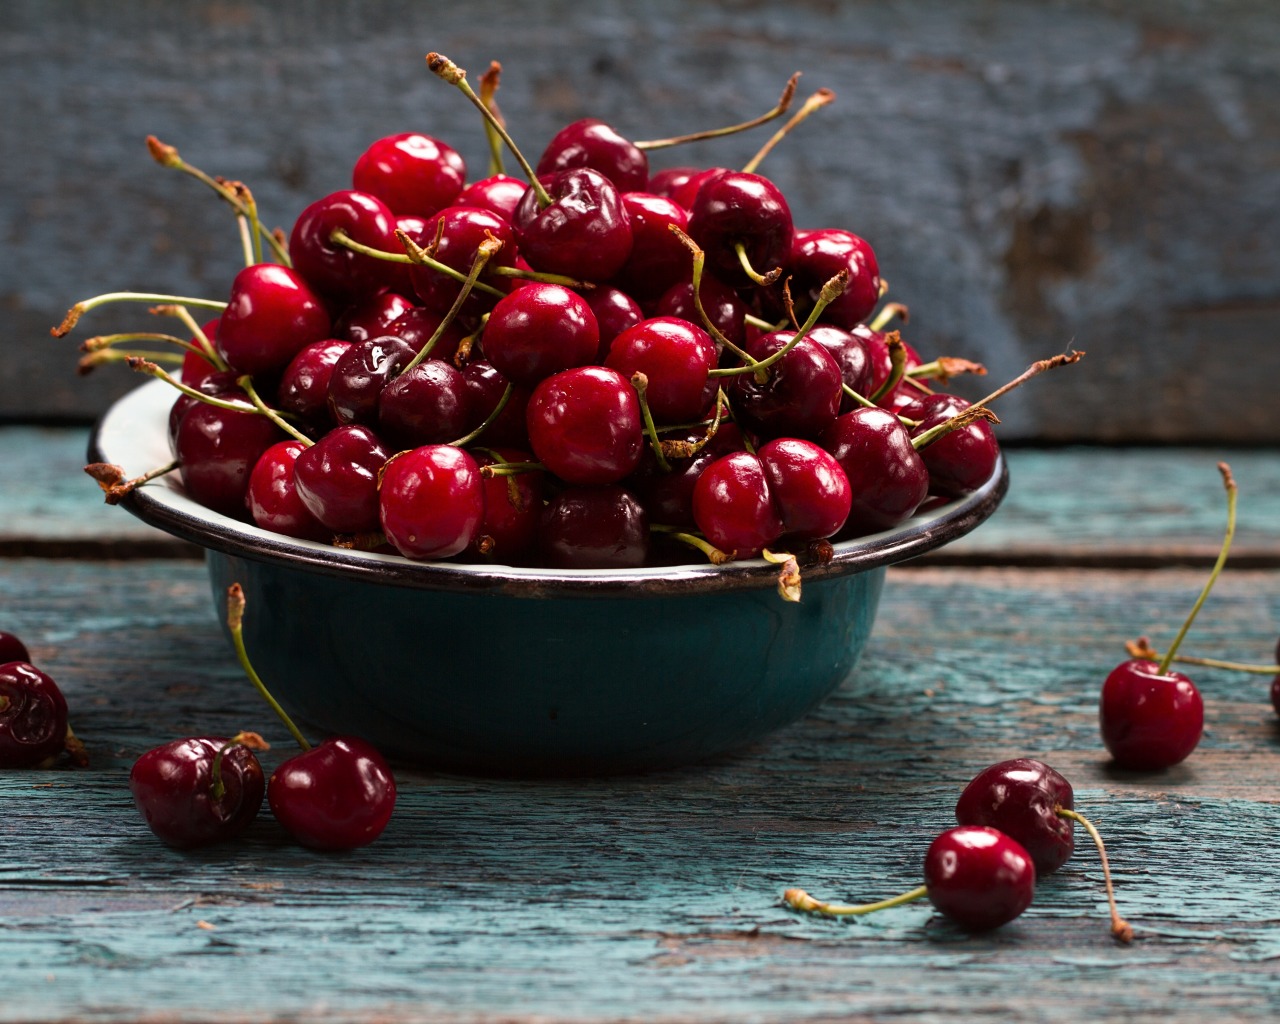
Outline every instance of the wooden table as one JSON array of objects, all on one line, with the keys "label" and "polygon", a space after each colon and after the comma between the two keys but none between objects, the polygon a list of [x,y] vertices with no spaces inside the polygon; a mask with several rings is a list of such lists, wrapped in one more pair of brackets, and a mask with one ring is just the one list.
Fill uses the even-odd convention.
[{"label": "wooden table", "polygon": [[[1240,525],[1234,555],[1187,643],[1188,652],[1254,661],[1271,659],[1280,621],[1280,460],[1274,450],[1012,450],[1012,492],[998,515],[970,537],[916,564],[891,570],[875,635],[855,678],[811,716],[732,758],[646,777],[544,782],[485,780],[401,770],[397,814],[378,843],[348,855],[322,855],[294,847],[265,811],[243,842],[194,853],[173,852],[155,841],[130,802],[126,773],[143,750],[178,736],[268,722],[220,634],[204,569],[190,551],[102,504],[81,473],[84,431],[0,428],[0,627],[21,634],[67,694],[91,767],[0,773],[0,1022],[217,1021],[890,1021],[1271,1020],[1280,1012],[1280,782],[1280,731],[1267,697],[1270,678],[1193,669],[1207,702],[1207,735],[1189,762],[1154,776],[1112,770],[1095,727],[1099,684],[1137,634],[1166,643],[1195,599],[1219,544],[1226,508],[1214,462],[1226,458],[1240,483]],[[1098,859],[1086,845],[1038,890],[1033,908],[999,932],[967,937],[918,903],[850,924],[795,915],[778,905],[782,889],[797,884],[829,899],[877,899],[917,885],[925,845],[947,825],[964,782],[988,763],[1021,754],[1045,759],[1073,780],[1078,805],[1107,836],[1120,906],[1138,933],[1130,947],[1109,938]],[[281,729],[266,765],[288,748]]]}]

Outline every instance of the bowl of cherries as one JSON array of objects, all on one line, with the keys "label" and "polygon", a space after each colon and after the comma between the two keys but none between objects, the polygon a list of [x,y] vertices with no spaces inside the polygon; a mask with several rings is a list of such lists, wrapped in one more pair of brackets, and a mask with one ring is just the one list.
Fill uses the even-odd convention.
[{"label": "bowl of cherries", "polygon": [[[750,744],[805,713],[851,676],[872,626],[887,567],[956,539],[993,514],[1009,484],[988,404],[1011,385],[1080,354],[1049,359],[981,401],[967,402],[943,388],[951,375],[982,370],[960,358],[923,359],[892,327],[907,309],[888,302],[872,246],[846,228],[797,228],[781,190],[756,169],[773,144],[831,97],[824,89],[792,116],[746,168],[650,168],[649,154],[685,140],[632,141],[590,118],[564,127],[533,165],[517,149],[495,105],[496,64],[473,92],[462,69],[433,53],[427,67],[477,106],[493,155],[487,176],[470,176],[458,150],[412,131],[376,140],[353,164],[351,186],[313,201],[287,231],[267,229],[247,188],[192,168],[173,147],[149,138],[152,157],[211,186],[238,218],[245,265],[217,299],[117,292],[76,303],[56,335],[105,302],[136,301],[183,325],[175,334],[104,335],[84,341],[84,369],[116,361],[152,378],[112,406],[93,433],[88,470],[113,504],[204,548],[216,605],[238,583],[250,601],[242,639],[282,705],[317,728],[360,736],[396,759],[459,771],[524,775],[623,773],[687,764]],[[780,119],[792,104],[794,77],[773,111],[720,133]],[[523,174],[505,174],[499,155],[510,152]]]}]

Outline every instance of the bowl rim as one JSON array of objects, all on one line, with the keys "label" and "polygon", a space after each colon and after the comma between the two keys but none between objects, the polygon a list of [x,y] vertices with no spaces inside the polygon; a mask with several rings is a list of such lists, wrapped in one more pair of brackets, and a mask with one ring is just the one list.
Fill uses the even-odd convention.
[{"label": "bowl rim", "polygon": [[[496,591],[520,597],[617,596],[652,596],[769,588],[777,585],[779,567],[762,558],[746,559],[717,566],[708,563],[623,569],[571,570],[507,566],[502,564],[414,560],[399,555],[349,550],[277,534],[201,506],[183,492],[177,473],[169,473],[133,490],[118,503],[143,522],[210,551],[315,574],[416,589],[464,591]],[[990,478],[974,492],[914,516],[893,529],[832,544],[835,552],[829,561],[800,561],[805,584],[880,568],[914,558],[963,536],[991,516],[1009,490],[1008,466],[1002,454]],[[101,416],[90,434],[88,460],[120,465],[130,478],[169,463],[172,457],[168,444],[168,415],[176,394],[166,381],[151,380],[123,395]]]}]

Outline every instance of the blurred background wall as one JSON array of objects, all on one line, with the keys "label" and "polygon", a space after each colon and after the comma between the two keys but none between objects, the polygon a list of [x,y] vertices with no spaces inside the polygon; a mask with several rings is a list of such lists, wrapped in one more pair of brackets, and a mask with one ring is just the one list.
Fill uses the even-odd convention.
[{"label": "blurred background wall", "polygon": [[[258,0],[6,0],[0,30],[0,239],[0,421],[88,422],[138,380],[118,366],[78,379],[76,341],[92,333],[148,327],[142,306],[93,314],[71,339],[53,340],[48,329],[76,299],[127,288],[223,298],[241,259],[235,224],[222,205],[190,179],[152,163],[142,141],[153,132],[206,171],[249,183],[268,222],[286,227],[311,199],[349,185],[352,162],[375,137],[415,129],[450,141],[482,177],[488,152],[473,108],[425,70],[425,53],[441,50],[478,78],[492,58],[504,65],[499,101],[514,135],[533,158],[564,122],[594,115],[632,138],[655,138],[744,119],[772,106],[790,72],[802,70],[801,97],[824,85],[838,96],[773,153],[761,168],[784,189],[799,225],[848,227],[873,243],[893,297],[911,308],[904,336],[925,355],[954,354],[986,363],[990,376],[958,386],[976,396],[1040,358],[1075,346],[1088,358],[1010,395],[999,407],[1004,439],[1031,442],[1280,442],[1280,404],[1273,395],[1280,366],[1280,5],[1271,0],[881,0],[509,2]],[[655,155],[654,164],[743,164],[766,138],[759,132]]]}]

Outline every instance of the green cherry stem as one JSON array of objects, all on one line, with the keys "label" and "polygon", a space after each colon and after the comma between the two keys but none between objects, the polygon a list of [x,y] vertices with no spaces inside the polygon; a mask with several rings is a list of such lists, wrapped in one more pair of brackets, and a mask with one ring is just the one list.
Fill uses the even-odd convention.
[{"label": "green cherry stem", "polygon": [[[486,109],[491,113],[493,121],[506,125],[496,102],[496,93],[500,83],[501,65],[498,61],[491,61],[490,66],[480,78],[479,96]],[[487,117],[484,121],[486,137],[490,151],[489,168],[489,176],[496,176],[504,173],[504,163],[502,158],[503,140]]]},{"label": "green cherry stem", "polygon": [[1214,566],[1191,611],[1183,623],[1173,642],[1159,663],[1157,671],[1162,675],[1167,673],[1171,662],[1214,585],[1226,562],[1235,532],[1238,489],[1228,464],[1224,462],[1218,462],[1217,467],[1222,477],[1227,496],[1227,525],[1220,551]]},{"label": "green cherry stem", "polygon": [[50,330],[53,337],[63,337],[73,329],[84,314],[104,305],[115,302],[138,302],[175,304],[215,310],[220,312],[226,308],[227,302],[191,297],[182,297],[163,294],[131,292],[106,293],[78,302],[69,309],[62,322]]},{"label": "green cherry stem", "polygon": [[909,311],[907,306],[901,303],[893,302],[885,305],[867,325],[871,331],[881,331],[897,315],[905,326],[909,321]]},{"label": "green cherry stem", "polygon": [[701,282],[705,265],[705,253],[689,235],[673,223],[668,227],[691,253],[692,263],[691,281],[694,304],[703,325],[717,346],[728,349],[749,365],[754,365],[756,360],[724,335],[715,325],[706,311],[701,300]]},{"label": "green cherry stem", "polygon": [[637,393],[645,429],[660,470],[664,473],[670,472],[671,467],[664,453],[663,448],[647,397],[648,378],[643,372],[635,372],[629,380]]},{"label": "green cherry stem", "polygon": [[1084,816],[1073,810],[1056,806],[1055,813],[1059,816],[1078,823],[1088,832],[1098,851],[1104,879],[1104,884],[1110,912],[1112,934],[1117,940],[1127,944],[1133,940],[1133,927],[1120,916],[1117,908],[1106,849],[1100,834],[1094,825]]},{"label": "green cherry stem", "polygon": [[250,403],[221,399],[197,390],[183,383],[152,361],[138,356],[128,356],[126,361],[130,369],[164,381],[184,394],[217,407],[232,411],[256,413],[260,411]]},{"label": "green cherry stem", "polygon": [[480,274],[489,260],[502,248],[503,243],[491,234],[486,234],[485,239],[478,245],[476,255],[459,291],[446,315],[442,318],[429,339],[399,373],[402,374],[414,368],[427,358],[434,347],[449,327],[454,322],[477,283]]},{"label": "green cherry stem", "polygon": [[890,373],[884,382],[869,396],[874,403],[894,389],[903,377],[906,359],[906,349],[899,333],[895,331],[886,336],[886,342],[890,359]]},{"label": "green cherry stem", "polygon": [[740,266],[747,277],[760,287],[767,287],[775,283],[781,276],[783,268],[778,266],[767,272],[762,274],[752,265],[743,242],[738,242],[733,246]]},{"label": "green cherry stem", "polygon": [[219,370],[226,371],[229,367],[212,342],[187,308],[181,305],[166,304],[153,307],[149,312],[155,315],[171,316],[179,320],[192,335],[199,353]]},{"label": "green cherry stem", "polygon": [[[1177,654],[1170,660],[1173,662],[1261,675],[1271,675],[1280,674],[1280,664],[1266,664],[1246,663]],[[1127,641],[1125,647],[1131,657],[1158,662],[1163,661],[1164,655],[1150,647],[1147,638],[1141,637],[1136,641]]]},{"label": "green cherry stem", "polygon": [[[468,275],[434,259],[427,250],[420,246],[401,229],[397,229],[395,233],[397,238],[405,248],[406,262],[426,266],[451,278],[461,284],[465,283]],[[484,282],[477,281],[472,285],[474,289],[498,298],[504,297],[506,293],[499,289]],[[367,249],[366,254],[378,257],[380,250]],[[363,251],[352,244],[353,251]],[[398,254],[389,254],[383,253],[382,256],[398,256]],[[394,262],[403,262],[398,257]],[[349,245],[345,241],[340,244]]]},{"label": "green cherry stem", "polygon": [[831,916],[858,916],[916,901],[927,896],[927,886],[920,886],[892,898],[865,904],[851,905],[830,903],[817,900],[804,890],[797,888],[787,889],[783,894],[783,903],[796,910]]},{"label": "green cherry stem", "polygon": [[789,109],[793,100],[800,73],[796,72],[788,80],[777,104],[763,115],[742,123],[715,129],[668,138],[635,142],[636,147],[645,151],[671,147],[686,143],[727,136],[754,128],[769,122],[786,113]]},{"label": "green cherry stem", "polygon": [[237,385],[246,393],[256,410],[270,420],[279,428],[296,440],[309,447],[315,443],[311,438],[294,427],[284,419],[279,412],[267,406],[256,390],[251,375],[243,375],[237,378]]},{"label": "green cherry stem", "polygon": [[672,527],[661,524],[652,524],[650,528],[651,532],[667,536],[703,553],[712,565],[721,565],[731,560],[732,556],[711,544],[703,537]]},{"label": "green cherry stem", "polygon": [[466,71],[438,52],[431,52],[425,57],[429,70],[444,81],[458,88],[481,113],[485,120],[499,136],[520,165],[538,199],[539,206],[544,209],[554,201],[540,182],[533,168],[521,152],[501,122],[475,92],[466,80]]},{"label": "green cherry stem", "polygon": [[149,358],[160,363],[167,363],[174,366],[181,366],[185,358],[177,353],[157,352],[146,350],[125,350],[114,348],[104,348],[84,355],[77,363],[77,374],[86,375],[99,366],[117,362],[127,362],[131,358]]},{"label": "green cherry stem", "polygon": [[514,384],[508,383],[494,408],[476,428],[467,434],[449,443],[455,447],[464,447],[483,435],[484,431],[498,418],[507,405],[514,391]]},{"label": "green cherry stem", "polygon": [[301,733],[288,715],[270,693],[250,662],[243,638],[243,619],[246,602],[242,586],[238,582],[230,585],[227,592],[227,624],[241,667],[251,682],[281,720],[303,751],[311,750],[311,745]]},{"label": "green cherry stem", "polygon": [[126,479],[126,474],[120,466],[107,463],[92,463],[84,467],[84,471],[96,481],[104,493],[106,503],[110,505],[118,504],[123,497],[139,486],[179,468],[180,464],[178,460],[174,460],[162,466],[130,479]]},{"label": "green cherry stem", "polygon": [[808,98],[799,110],[771,137],[742,169],[743,173],[755,173],[760,164],[771,151],[799,124],[820,108],[834,101],[836,94],[828,88],[821,88]]}]

